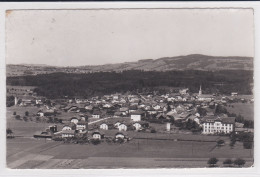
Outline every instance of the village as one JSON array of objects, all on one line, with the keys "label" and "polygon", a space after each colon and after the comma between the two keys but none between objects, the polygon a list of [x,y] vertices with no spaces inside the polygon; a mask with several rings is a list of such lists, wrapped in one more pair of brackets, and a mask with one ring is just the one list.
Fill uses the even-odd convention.
[{"label": "village", "polygon": [[54,123],[44,130],[37,131],[33,136],[36,138],[49,138],[58,141],[64,140],[68,141],[85,142],[91,140],[100,140],[104,139],[117,142],[126,142],[139,135],[144,135],[151,137],[156,133],[177,134],[230,135],[231,133],[248,132],[253,132],[253,127],[245,126],[243,121],[237,119],[237,115],[228,113],[223,107],[232,101],[249,102],[253,102],[253,99],[240,98],[235,91],[228,96],[217,96],[214,94],[204,94],[200,85],[199,93],[190,93],[188,88],[175,89],[172,93],[160,95],[156,93],[131,95],[117,94],[105,95],[101,97],[96,96],[89,99],[78,98],[72,99],[63,99],[51,100],[35,95],[31,89],[24,89],[17,95],[19,89],[9,88],[7,93],[15,95],[14,105],[25,109],[29,106],[37,107],[37,112],[33,113],[26,112],[23,118],[13,112],[13,116],[17,119],[28,121],[27,117],[38,122]]}]

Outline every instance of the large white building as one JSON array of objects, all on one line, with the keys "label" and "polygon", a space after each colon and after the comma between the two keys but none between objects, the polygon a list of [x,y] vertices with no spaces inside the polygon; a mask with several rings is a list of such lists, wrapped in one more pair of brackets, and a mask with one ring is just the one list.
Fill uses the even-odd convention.
[{"label": "large white building", "polygon": [[212,134],[223,133],[228,134],[234,131],[235,127],[235,118],[233,117],[227,117],[223,118],[215,117],[204,117],[201,122],[202,124],[203,129],[202,134]]}]

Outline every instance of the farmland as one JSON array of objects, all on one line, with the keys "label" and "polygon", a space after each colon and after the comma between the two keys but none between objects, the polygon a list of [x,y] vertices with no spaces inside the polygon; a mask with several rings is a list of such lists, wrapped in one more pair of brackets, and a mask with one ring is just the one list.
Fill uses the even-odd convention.
[{"label": "farmland", "polygon": [[139,140],[135,139],[125,144],[108,144],[104,142],[99,145],[94,145],[88,144],[84,145],[74,144],[66,144],[58,142],[30,139],[32,138],[16,138],[14,139],[7,140],[7,166],[11,168],[83,168],[147,168],[170,167],[203,167],[207,166],[207,161],[209,157],[216,157],[220,159],[219,165],[221,166],[224,159],[229,158],[235,158],[239,157],[243,158],[247,161],[246,166],[251,166],[253,163],[252,155],[254,151],[243,149],[243,145],[238,142],[232,150],[228,145],[219,148],[215,148],[216,144],[215,142],[200,142],[180,141],[144,140]]}]

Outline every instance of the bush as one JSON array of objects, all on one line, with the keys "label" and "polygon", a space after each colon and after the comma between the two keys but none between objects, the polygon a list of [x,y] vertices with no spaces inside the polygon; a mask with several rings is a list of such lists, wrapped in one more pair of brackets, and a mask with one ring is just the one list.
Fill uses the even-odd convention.
[{"label": "bush", "polygon": [[123,138],[119,138],[118,137],[117,142],[121,144],[124,143],[124,139]]},{"label": "bush", "polygon": [[217,158],[213,157],[214,158],[210,158],[207,163],[211,166],[209,167],[214,167],[217,163],[219,160]]},{"label": "bush", "polygon": [[25,116],[29,116],[29,112],[27,110],[25,113]]},{"label": "bush", "polygon": [[244,166],[244,164],[247,162],[244,160],[239,158],[235,160],[234,163],[236,165],[239,167]]},{"label": "bush", "polygon": [[98,139],[91,139],[91,143],[94,145],[97,145],[101,143],[102,142]]},{"label": "bush", "polygon": [[230,167],[233,163],[234,162],[230,159],[226,159],[223,163],[224,165],[228,165]]},{"label": "bush", "polygon": [[52,139],[52,140],[56,141],[60,141],[64,140],[60,137],[55,137],[53,138]]}]

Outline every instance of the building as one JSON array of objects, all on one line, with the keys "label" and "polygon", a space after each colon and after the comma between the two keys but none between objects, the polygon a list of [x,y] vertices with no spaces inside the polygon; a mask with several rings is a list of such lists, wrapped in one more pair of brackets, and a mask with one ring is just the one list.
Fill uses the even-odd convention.
[{"label": "building", "polygon": [[62,138],[74,137],[75,135],[75,130],[62,130]]},{"label": "building", "polygon": [[204,117],[201,121],[203,130],[202,134],[214,134],[221,133],[228,134],[234,131],[235,131],[235,117],[225,117],[221,118],[217,117]]},{"label": "building", "polygon": [[131,120],[134,121],[141,121],[141,119],[144,113],[142,110],[138,110],[131,113]]},{"label": "building", "polygon": [[104,130],[108,130],[108,125],[105,123],[101,123],[103,124],[100,124],[99,128]]},{"label": "building", "polygon": [[127,125],[126,125],[123,123],[122,123],[118,126],[118,130],[121,131],[127,131]]},{"label": "building", "polygon": [[139,122],[135,122],[134,124],[133,122],[133,126],[134,126],[136,130],[140,130],[142,126],[141,125]]},{"label": "building", "polygon": [[104,133],[98,132],[100,131],[96,131],[92,133],[92,138],[95,139],[99,139],[100,140],[104,138]]},{"label": "building", "polygon": [[101,116],[101,112],[98,110],[94,110],[96,111],[93,111],[92,117],[95,118],[100,118]]},{"label": "building", "polygon": [[70,120],[71,123],[77,124],[79,121],[76,117],[72,117]]},{"label": "building", "polygon": [[237,92],[233,92],[232,91],[231,96],[238,96],[238,93]]},{"label": "building", "polygon": [[82,132],[83,131],[87,129],[87,122],[83,121],[79,121],[76,125],[76,130],[78,130]]}]

